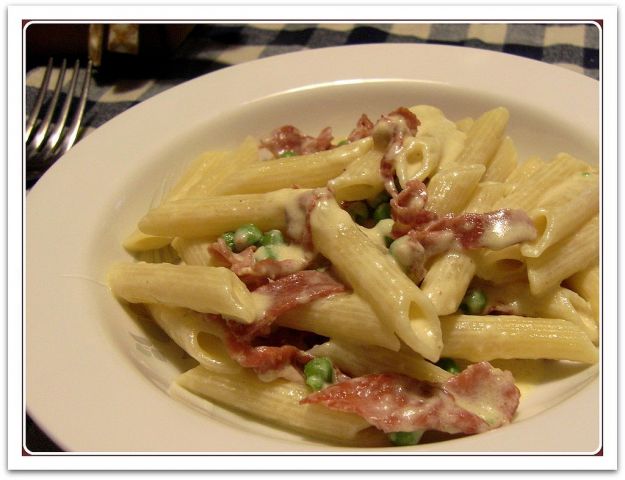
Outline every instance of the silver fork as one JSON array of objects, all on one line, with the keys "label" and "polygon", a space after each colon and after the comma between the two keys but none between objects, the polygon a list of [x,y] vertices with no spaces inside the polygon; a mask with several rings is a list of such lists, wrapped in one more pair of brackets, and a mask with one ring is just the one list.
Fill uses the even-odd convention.
[{"label": "silver fork", "polygon": [[63,59],[52,97],[47,106],[45,115],[39,120],[40,112],[44,103],[53,66],[53,59],[50,57],[37,98],[25,126],[25,135],[27,162],[36,161],[40,166],[49,165],[66,152],[74,145],[81,125],[85,109],[90,84],[92,64],[89,59],[83,81],[78,104],[68,123],[69,115],[77,86],[80,62],[76,60],[65,100],[58,115],[53,119],[64,82],[67,61]]}]

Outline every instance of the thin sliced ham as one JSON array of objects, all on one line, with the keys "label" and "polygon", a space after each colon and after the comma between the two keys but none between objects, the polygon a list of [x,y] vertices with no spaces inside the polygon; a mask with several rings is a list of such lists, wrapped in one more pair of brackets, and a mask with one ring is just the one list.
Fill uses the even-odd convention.
[{"label": "thin sliced ham", "polygon": [[239,253],[232,252],[223,239],[220,238],[208,246],[209,250],[227,264],[230,268],[249,288],[253,289],[267,283],[268,279],[275,279],[286,276],[306,268],[308,264],[314,255],[311,253],[310,258],[304,261],[292,259],[277,260],[271,259],[257,260],[254,255],[257,247],[251,246]]},{"label": "thin sliced ham", "polygon": [[330,127],[324,128],[317,137],[308,136],[292,125],[286,125],[272,131],[266,138],[261,139],[260,145],[272,152],[273,155],[277,157],[285,153],[290,152],[298,155],[309,154],[330,149],[332,146],[332,131]]},{"label": "thin sliced ham", "polygon": [[400,107],[387,115],[382,115],[375,125],[372,131],[372,135],[377,145],[384,145],[385,151],[380,164],[380,173],[383,179],[386,191],[394,198],[398,195],[397,187],[395,183],[396,158],[403,148],[404,141],[407,137],[416,135],[418,126],[420,125],[418,118],[408,109],[404,107]]},{"label": "thin sliced ham", "polygon": [[363,113],[357,122],[356,126],[348,136],[348,141],[353,142],[359,140],[366,137],[371,136],[372,131],[374,127],[374,123],[369,119],[367,115]]},{"label": "thin sliced ham", "polygon": [[272,322],[280,315],[293,308],[320,298],[345,291],[345,286],[335,280],[327,273],[314,270],[304,270],[270,282],[258,288],[253,294],[262,297],[266,307],[256,322],[248,326],[213,315],[207,315],[207,321],[217,322],[223,330],[223,339],[230,356],[242,366],[253,369],[260,374],[275,372],[274,376],[264,377],[267,379],[288,374],[288,378],[293,379],[293,366],[301,367],[314,357],[291,345],[274,346],[254,345],[253,341],[259,337],[270,333]]},{"label": "thin sliced ham", "polygon": [[373,374],[355,378],[332,385],[305,398],[301,403],[323,405],[333,410],[357,414],[374,426],[387,433],[393,432],[423,430],[435,430],[453,434],[458,433],[471,434],[480,433],[509,423],[518,407],[520,395],[511,373],[494,368],[487,361],[470,366],[461,373],[442,384],[420,381],[404,375],[392,373]]},{"label": "thin sliced ham", "polygon": [[418,284],[425,273],[424,265],[430,257],[446,251],[485,248],[499,250],[518,243],[535,239],[537,234],[533,222],[525,212],[520,210],[504,209],[483,213],[448,214],[441,216],[426,209],[428,199],[426,187],[420,180],[411,180],[401,192],[390,201],[391,215],[394,221],[391,234],[394,239],[404,237],[404,242],[415,254],[412,264],[406,266],[412,279]]}]

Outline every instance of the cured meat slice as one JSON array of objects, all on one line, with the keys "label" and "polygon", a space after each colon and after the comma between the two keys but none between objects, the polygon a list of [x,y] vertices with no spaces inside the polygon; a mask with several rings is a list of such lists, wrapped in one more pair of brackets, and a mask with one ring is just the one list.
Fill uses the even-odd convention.
[{"label": "cured meat slice", "polygon": [[404,375],[392,373],[373,374],[355,378],[330,386],[305,398],[301,403],[326,405],[330,409],[357,414],[379,429],[387,433],[400,431],[435,430],[453,434],[458,433],[475,434],[509,423],[518,406],[520,395],[511,373],[494,368],[487,361],[472,365],[456,376],[441,384],[420,381]]}]

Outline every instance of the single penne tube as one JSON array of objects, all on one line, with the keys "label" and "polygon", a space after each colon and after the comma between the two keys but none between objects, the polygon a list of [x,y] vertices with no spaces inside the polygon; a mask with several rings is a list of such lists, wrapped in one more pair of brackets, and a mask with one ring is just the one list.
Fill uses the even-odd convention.
[{"label": "single penne tube", "polygon": [[407,137],[404,142],[403,147],[396,159],[395,165],[397,177],[402,188],[405,188],[407,182],[414,179],[423,180],[429,177],[438,169],[442,154],[441,153],[442,147],[438,138],[431,136],[418,135],[415,137]]},{"label": "single penne tube", "polygon": [[472,362],[489,361],[497,359],[542,359],[567,360],[593,364],[598,362],[598,350],[579,327],[569,321],[561,319],[524,317],[513,315],[491,315],[477,316],[456,314],[440,318],[444,341],[443,356],[464,359]]},{"label": "single penne tube", "polygon": [[479,283],[475,286],[483,291],[487,300],[487,310],[502,311],[528,317],[559,318],[572,322],[585,332],[593,343],[598,343],[598,328],[593,319],[593,315],[590,303],[572,290],[562,287],[557,287],[539,295],[534,295],[530,290],[529,285],[526,281],[502,284]]},{"label": "single penne tube", "polygon": [[507,108],[499,107],[486,112],[476,119],[467,134],[466,141],[463,149],[457,160],[458,163],[469,165],[475,164],[488,165],[497,150],[507,128],[509,117],[509,113]]},{"label": "single penne tube", "polygon": [[546,162],[538,155],[533,155],[518,164],[505,180],[511,187],[511,192],[518,185],[534,174],[536,171],[544,166]]},{"label": "single penne tube", "polygon": [[341,209],[333,198],[319,199],[309,215],[313,242],[318,251],[332,262],[339,274],[354,290],[358,295],[370,304],[377,315],[402,340],[415,351],[429,360],[437,361],[442,347],[438,319],[434,308],[427,296],[409,279],[387,252],[380,248],[363,233],[347,212]]},{"label": "single penne tube", "polygon": [[300,194],[305,190],[293,189],[284,189],[279,191],[257,194],[250,194],[215,196],[203,198],[192,198],[169,202],[148,212],[139,222],[139,229],[145,233],[164,236],[190,238],[218,236],[227,231],[234,230],[244,224],[253,223],[262,230],[281,229],[286,228],[286,208],[295,196]]},{"label": "single penne tube", "polygon": [[518,165],[518,155],[516,147],[512,139],[508,136],[504,137],[489,164],[481,181],[487,181],[502,182],[506,180]]},{"label": "single penne tube", "polygon": [[354,293],[341,293],[317,300],[297,307],[283,314],[277,318],[275,324],[299,330],[309,331],[328,337],[346,339],[361,345],[374,345],[397,351],[400,347],[400,342],[390,328],[382,323],[369,304]]},{"label": "single penne tube", "polygon": [[484,165],[476,164],[470,165],[460,165],[447,169],[438,171],[430,180],[427,187],[428,200],[427,205],[427,209],[440,215],[451,213],[458,213],[462,211],[473,195],[476,188],[485,170]]},{"label": "single penne tube", "polygon": [[526,242],[521,246],[521,253],[527,257],[538,257],[549,247],[565,237],[575,232],[593,216],[597,214],[599,207],[599,190],[598,175],[587,173],[573,175],[555,188],[543,199],[538,207],[529,212],[529,216],[533,221],[537,231],[537,239]]},{"label": "single penne tube", "polygon": [[420,121],[415,137],[409,136],[404,140],[403,147],[395,160],[395,166],[397,177],[401,186],[405,188],[408,181],[415,179],[424,180],[434,174],[438,169],[445,168],[454,162],[464,147],[466,134],[458,129],[455,123],[446,118],[441,109],[428,105],[418,105],[410,108]]},{"label": "single penne tube", "polygon": [[566,279],[565,284],[568,288],[575,292],[585,300],[587,301],[591,308],[594,321],[598,326],[600,318],[600,281],[599,268],[598,264],[594,264]]},{"label": "single penne tube", "polygon": [[296,186],[302,188],[310,188],[326,186],[327,182],[342,173],[349,164],[365,155],[373,146],[373,139],[369,136],[354,142],[328,150],[305,155],[273,159],[255,163],[244,168],[237,170],[237,174],[226,179],[219,185],[215,187],[215,193],[220,194],[247,193],[262,193]]},{"label": "single penne tube", "polygon": [[146,307],[157,325],[180,347],[191,357],[205,368],[218,373],[232,374],[240,371],[242,367],[231,359],[223,343],[223,331],[213,323],[207,320],[203,314],[186,308],[178,307],[171,307],[161,304],[147,304]]},{"label": "single penne tube", "polygon": [[446,315],[456,312],[476,271],[476,265],[471,255],[461,251],[451,251],[438,256],[432,261],[420,286],[421,289],[431,301],[438,315]]},{"label": "single penne tube", "polygon": [[502,283],[513,282],[527,279],[527,266],[525,260],[520,251],[520,246],[516,244],[497,251],[483,249],[474,256],[476,267],[476,274],[479,278],[497,283]]},{"label": "single penne tube", "polygon": [[575,292],[569,289],[561,287],[557,287],[551,292],[545,295],[545,304],[538,302],[535,306],[538,316],[553,318],[562,318],[570,321],[575,324],[583,331],[594,344],[598,344],[599,340],[599,336],[598,325],[594,320],[591,306],[588,302]]},{"label": "single penne tube", "polygon": [[215,241],[214,237],[188,238],[175,237],[170,244],[178,254],[184,263],[188,265],[196,265],[214,267],[227,266],[209,250],[209,245]]},{"label": "single penne tube", "polygon": [[362,376],[367,374],[392,372],[407,375],[417,379],[436,383],[443,382],[450,378],[452,374],[428,361],[413,351],[405,348],[395,352],[387,349],[374,346],[365,346],[334,338],[326,342],[313,347],[308,352],[314,356],[330,358],[335,365],[344,372],[352,376]]},{"label": "single penne tube", "polygon": [[347,201],[362,200],[374,197],[384,189],[383,180],[380,174],[380,164],[383,154],[382,152],[376,149],[371,149],[361,157],[355,160],[346,167],[344,172],[332,179],[327,184],[328,188],[332,191],[337,201]]},{"label": "single penne tube", "polygon": [[539,206],[542,198],[553,188],[567,179],[572,175],[579,174],[590,171],[591,167],[586,163],[567,154],[558,154],[556,157],[539,168],[531,175],[521,181],[517,182],[515,187],[512,192],[500,200],[495,206],[495,208],[508,208],[521,209],[528,211]]},{"label": "single penne tube", "polygon": [[222,267],[216,268],[199,266],[177,265],[162,263],[157,264],[140,262],[138,263],[119,263],[112,266],[108,273],[108,284],[114,295],[130,303],[160,303],[170,306],[185,307],[199,312],[217,314],[242,323],[253,323],[256,319],[256,311],[253,298],[244,283],[230,270]]},{"label": "single penne tube", "polygon": [[367,421],[355,414],[338,412],[321,405],[299,404],[311,391],[305,384],[278,379],[271,382],[263,382],[252,372],[245,370],[233,375],[217,374],[200,366],[181,374],[168,390],[169,394],[201,411],[210,412],[214,411],[213,402],[260,419],[279,427],[341,444],[357,446],[383,446],[389,444],[386,435],[371,426]]},{"label": "single penne tube", "polygon": [[[158,201],[156,205],[184,198],[203,197],[214,193],[214,188],[222,183],[224,179],[259,159],[257,143],[252,137],[247,137],[238,148],[233,151],[211,151],[204,153],[191,162],[171,189],[164,193],[162,200]],[[150,235],[136,229],[123,242],[124,248],[131,252],[136,252],[160,248],[170,243],[171,237]]]},{"label": "single penne tube", "polygon": [[497,201],[510,191],[510,187],[507,183],[487,181],[489,182],[480,182],[476,187],[472,197],[466,206],[464,210],[465,213],[483,213],[491,211],[494,204]]},{"label": "single penne tube", "polygon": [[595,215],[583,225],[573,234],[563,239],[546,250],[537,258],[526,257],[527,271],[531,291],[535,294],[541,294],[561,284],[562,281],[596,263],[599,256],[599,216]]},{"label": "single penne tube", "polygon": [[130,252],[140,252],[158,249],[167,246],[172,241],[171,237],[166,237],[150,235],[144,233],[136,229],[122,241],[123,248]]},{"label": "single penne tube", "polygon": [[234,150],[228,152],[228,155],[210,160],[210,157],[192,183],[191,181],[187,187],[166,200],[175,200],[183,198],[204,197],[220,194],[220,188],[226,182],[238,177],[240,173],[261,163],[259,154],[258,143],[253,137],[248,137]]}]

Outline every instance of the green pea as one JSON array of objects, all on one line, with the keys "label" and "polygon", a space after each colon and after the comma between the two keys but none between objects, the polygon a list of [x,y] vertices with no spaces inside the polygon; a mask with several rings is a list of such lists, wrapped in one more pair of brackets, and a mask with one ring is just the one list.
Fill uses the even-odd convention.
[{"label": "green pea", "polygon": [[393,432],[389,434],[389,440],[396,446],[403,446],[414,445],[418,444],[424,432],[423,430],[419,430],[411,432]]},{"label": "green pea", "polygon": [[235,246],[234,239],[235,233],[232,231],[230,231],[225,233],[220,237],[223,239],[230,250],[234,250]]},{"label": "green pea", "polygon": [[253,224],[246,224],[239,227],[234,233],[234,244],[235,248],[238,252],[242,251],[248,247],[253,245],[260,241],[262,236],[262,232]]},{"label": "green pea", "polygon": [[460,373],[460,369],[456,362],[453,359],[449,358],[441,358],[436,364],[436,365],[445,370],[453,374],[457,374]]},{"label": "green pea", "polygon": [[389,203],[380,203],[375,209],[373,213],[373,218],[376,223],[381,220],[391,218],[391,208]]},{"label": "green pea", "polygon": [[477,315],[481,314],[486,306],[487,298],[485,294],[482,290],[478,289],[469,289],[465,295],[460,305],[460,308],[464,313],[472,315]]},{"label": "green pea", "polygon": [[356,223],[362,224],[369,219],[369,210],[366,203],[362,201],[354,201],[356,202],[351,202],[347,205],[346,209]]},{"label": "green pea", "polygon": [[315,391],[320,390],[324,387],[326,382],[319,376],[317,375],[313,375],[306,377],[306,383],[311,389]]},{"label": "green pea", "polygon": [[284,152],[279,155],[279,158],[284,158],[289,157],[296,156],[296,153],[293,151],[289,150]]},{"label": "green pea", "polygon": [[318,377],[324,382],[333,382],[333,367],[332,363],[330,359],[326,357],[317,357],[307,363],[304,368],[304,373],[307,379],[311,377]]},{"label": "green pea", "polygon": [[273,245],[284,244],[284,239],[282,234],[280,230],[272,230],[265,232],[262,236],[260,240],[260,244],[264,246]]},{"label": "green pea", "polygon": [[337,146],[341,146],[349,144],[349,140],[346,139],[341,141],[337,144]]}]

